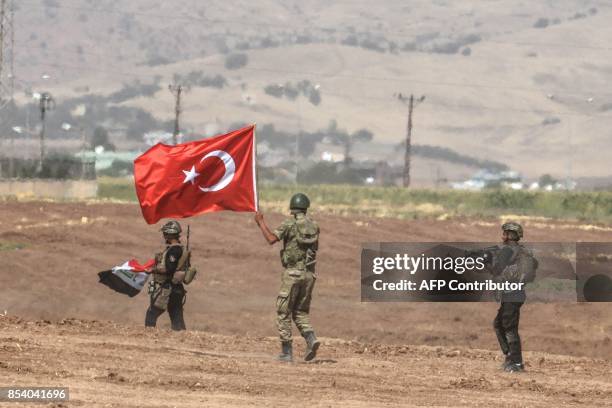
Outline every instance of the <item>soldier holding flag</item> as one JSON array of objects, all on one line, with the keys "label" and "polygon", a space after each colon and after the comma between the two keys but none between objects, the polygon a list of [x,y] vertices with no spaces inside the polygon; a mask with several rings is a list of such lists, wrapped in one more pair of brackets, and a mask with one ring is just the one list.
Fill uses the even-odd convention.
[{"label": "soldier holding flag", "polygon": [[281,345],[281,353],[278,358],[281,362],[293,362],[291,321],[293,320],[307,343],[307,350],[304,359],[308,362],[315,357],[320,344],[316,337],[310,321],[309,313],[311,300],[316,278],[315,270],[316,254],[318,248],[319,228],[316,222],[306,214],[311,202],[305,194],[299,193],[293,196],[290,201],[291,217],[287,219],[275,230],[271,231],[265,222],[263,214],[259,212],[255,214],[255,221],[261,230],[264,237],[270,245],[282,240],[281,262],[284,268],[281,280],[281,286],[277,300],[277,322]]},{"label": "soldier holding flag", "polygon": [[[257,211],[257,201],[255,153],[255,125],[211,138],[173,146],[157,144],[136,159],[134,164],[135,186],[142,213],[147,223],[153,224],[164,218],[185,218],[209,212],[228,210],[233,211]],[[189,283],[196,271],[190,267],[190,248],[183,248],[180,241],[182,229],[179,223],[173,220],[168,222],[161,228],[166,246],[164,251],[156,255],[154,267],[150,271],[153,277],[149,290],[151,302],[146,315],[145,326],[154,327],[159,316],[167,309],[170,316],[173,330],[185,330],[183,307],[186,292],[182,283]]]}]

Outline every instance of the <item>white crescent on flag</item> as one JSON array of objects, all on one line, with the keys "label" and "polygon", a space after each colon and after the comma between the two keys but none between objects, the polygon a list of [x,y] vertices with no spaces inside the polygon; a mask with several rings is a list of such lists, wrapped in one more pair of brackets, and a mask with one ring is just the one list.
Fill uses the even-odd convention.
[{"label": "white crescent on flag", "polygon": [[202,162],[206,159],[210,157],[217,157],[222,160],[225,167],[225,172],[222,178],[215,184],[209,187],[205,187],[199,186],[199,189],[204,192],[208,192],[217,191],[221,190],[229,185],[234,177],[236,167],[233,158],[227,152],[220,150],[216,150],[207,154],[202,158],[200,162]]}]

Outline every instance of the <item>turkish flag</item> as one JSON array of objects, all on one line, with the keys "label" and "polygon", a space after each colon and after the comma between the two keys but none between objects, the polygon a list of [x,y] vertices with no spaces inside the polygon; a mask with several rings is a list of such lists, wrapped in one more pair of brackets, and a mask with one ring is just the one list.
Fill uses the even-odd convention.
[{"label": "turkish flag", "polygon": [[135,188],[144,218],[148,224],[153,224],[163,218],[184,218],[203,213],[226,210],[257,212],[258,204],[256,184],[255,126],[253,125],[204,140],[175,145],[157,144],[137,158],[134,163]]}]

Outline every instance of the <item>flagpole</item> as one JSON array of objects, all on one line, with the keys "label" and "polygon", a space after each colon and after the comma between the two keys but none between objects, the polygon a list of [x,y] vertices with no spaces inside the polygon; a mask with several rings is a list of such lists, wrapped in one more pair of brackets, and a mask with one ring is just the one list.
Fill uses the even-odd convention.
[{"label": "flagpole", "polygon": [[256,123],[253,123],[253,157],[255,177],[255,197],[256,203],[255,207],[257,213],[259,210],[259,171],[257,159],[257,154],[256,131]]}]

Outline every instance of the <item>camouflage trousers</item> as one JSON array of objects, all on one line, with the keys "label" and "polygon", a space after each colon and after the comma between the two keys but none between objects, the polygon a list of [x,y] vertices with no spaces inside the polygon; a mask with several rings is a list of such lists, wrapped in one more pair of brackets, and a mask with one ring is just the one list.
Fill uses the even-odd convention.
[{"label": "camouflage trousers", "polygon": [[508,361],[512,363],[522,363],[521,340],[519,334],[519,329],[520,309],[523,304],[522,302],[506,302],[502,301],[493,325],[503,354],[506,355]]},{"label": "camouflage trousers", "polygon": [[316,279],[313,272],[290,269],[285,269],[282,274],[282,281],[276,305],[277,311],[277,325],[281,342],[290,342],[292,339],[292,332],[291,321],[293,320],[302,335],[313,330],[310,322],[309,313],[312,293]]}]

